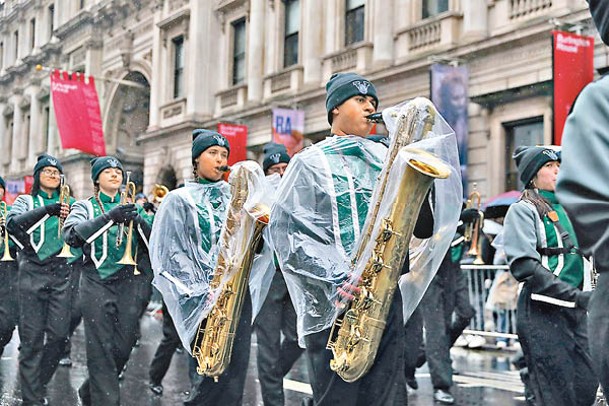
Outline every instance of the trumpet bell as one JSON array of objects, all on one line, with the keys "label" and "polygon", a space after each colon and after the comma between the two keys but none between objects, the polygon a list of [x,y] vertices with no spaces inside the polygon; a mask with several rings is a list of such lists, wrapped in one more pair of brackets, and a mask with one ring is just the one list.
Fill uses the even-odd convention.
[{"label": "trumpet bell", "polygon": [[7,262],[14,261],[14,259],[11,255],[8,249],[5,249],[4,253],[1,259],[0,258],[0,262]]},{"label": "trumpet bell", "polygon": [[64,243],[62,250],[57,256],[57,257],[62,258],[74,258],[74,256],[71,252],[70,247],[69,245]]}]

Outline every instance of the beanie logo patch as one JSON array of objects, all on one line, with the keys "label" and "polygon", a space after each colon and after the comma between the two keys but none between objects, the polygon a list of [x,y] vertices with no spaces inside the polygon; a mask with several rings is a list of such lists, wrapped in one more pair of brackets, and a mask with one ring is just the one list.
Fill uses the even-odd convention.
[{"label": "beanie logo patch", "polygon": [[218,146],[224,147],[226,146],[226,142],[224,138],[218,135],[214,134],[213,137],[216,141],[218,144]]},{"label": "beanie logo patch", "polygon": [[270,160],[275,164],[279,163],[281,155],[280,153],[276,153],[269,156]]},{"label": "beanie logo patch", "polygon": [[361,94],[365,95],[368,93],[368,89],[370,86],[370,82],[366,81],[358,81],[360,80],[352,82],[353,86],[355,86]]},{"label": "beanie logo patch", "polygon": [[547,149],[542,152],[542,153],[549,157],[551,160],[558,161],[558,156],[555,151],[548,149]]},{"label": "beanie logo patch", "polygon": [[58,162],[56,159],[51,158],[51,159],[48,160],[49,164],[52,166],[57,166]]},{"label": "beanie logo patch", "polygon": [[108,164],[113,168],[117,168],[119,166],[119,162],[114,158],[111,158],[108,160]]}]

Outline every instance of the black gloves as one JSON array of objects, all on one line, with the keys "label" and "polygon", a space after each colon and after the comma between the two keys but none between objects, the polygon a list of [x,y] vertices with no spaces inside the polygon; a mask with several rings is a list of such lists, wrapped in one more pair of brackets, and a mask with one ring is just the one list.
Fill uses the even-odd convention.
[{"label": "black gloves", "polygon": [[142,206],[144,210],[148,212],[152,211],[153,212],[155,211],[155,207],[153,203],[147,202],[142,205]]},{"label": "black gloves", "polygon": [[460,220],[464,223],[471,223],[478,219],[480,215],[478,210],[474,208],[469,208],[462,211],[460,216]]},{"label": "black gloves", "polygon": [[61,207],[63,206],[59,203],[54,203],[56,204],[52,204],[44,206],[45,209],[47,214],[51,216],[59,216],[61,212]]},{"label": "black gloves", "polygon": [[136,218],[138,214],[135,204],[126,204],[117,206],[112,209],[107,213],[109,218],[116,223],[125,223],[130,221]]}]

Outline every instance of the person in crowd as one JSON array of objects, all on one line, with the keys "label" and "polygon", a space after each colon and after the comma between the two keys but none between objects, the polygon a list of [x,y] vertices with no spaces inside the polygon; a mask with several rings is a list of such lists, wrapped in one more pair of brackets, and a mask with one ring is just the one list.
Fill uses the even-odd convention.
[{"label": "person in crowd", "polygon": [[510,207],[505,218],[504,231],[504,247],[512,274],[523,286],[518,300],[517,331],[527,365],[531,373],[531,385],[537,405],[589,405],[594,402],[598,381],[593,371],[586,330],[587,316],[586,312],[591,292],[583,292],[583,260],[578,247],[578,240],[568,215],[556,198],[555,189],[561,160],[554,150],[543,146],[535,147],[521,147],[516,148],[514,155],[520,178],[525,187],[521,199]]},{"label": "person in crowd", "polygon": [[69,210],[69,203],[60,204],[60,186],[63,168],[59,160],[49,155],[40,155],[34,167],[34,181],[30,195],[21,195],[15,201],[7,217],[6,227],[20,248],[18,256],[19,279],[18,286],[20,351],[19,356],[19,376],[23,405],[37,405],[46,403],[46,387],[57,368],[63,353],[69,329],[71,298],[69,286],[70,268],[67,259],[58,256],[63,246],[63,240],[59,237],[60,219],[64,220]]},{"label": "person in crowd", "polygon": [[147,255],[147,243],[150,233],[150,221],[142,209],[129,202],[128,189],[121,194],[124,173],[122,163],[113,156],[103,156],[91,160],[91,178],[95,192],[90,198],[76,202],[66,220],[63,232],[64,238],[70,246],[83,249],[85,259],[82,267],[80,291],[82,316],[84,325],[86,345],[88,377],[78,391],[83,405],[107,406],[120,404],[119,376],[128,360],[136,340],[141,306],[139,276],[134,275],[134,265],[128,264],[137,255],[140,260]]},{"label": "person in crowd", "polygon": [[[0,299],[0,357],[5,347],[10,341],[12,337],[19,320],[19,310],[17,300],[18,279],[17,258],[16,247],[10,238],[8,240],[8,254],[12,260],[4,260],[0,261]],[[8,259],[6,251],[7,246],[4,239],[9,235],[6,229],[6,222],[5,213],[0,213],[0,237],[2,237],[0,244],[0,257]],[[4,179],[0,176],[0,201],[4,201],[4,197],[6,186]],[[10,211],[10,206],[6,206],[7,212]]]},{"label": "person in crowd", "polygon": [[[296,314],[285,281],[278,264],[276,262],[276,268],[268,294],[254,322],[257,339],[257,353],[258,375],[260,383],[263,401],[266,406],[284,405],[283,378],[289,371],[294,363],[300,356],[303,350],[299,347],[296,328]],[[281,144],[269,143],[264,148],[263,170],[267,176],[275,174],[282,176],[288,166],[290,159],[286,147]]]},{"label": "person in crowd", "polygon": [[[605,76],[587,85],[578,96],[567,119],[564,129],[562,155],[563,165],[559,174],[557,188],[557,197],[568,212],[584,255],[592,256],[598,277],[595,281],[595,291],[589,305],[588,329],[590,349],[594,367],[605,394],[609,393],[609,351],[606,344],[609,340],[609,260],[609,236],[606,231],[609,227],[609,193],[605,180],[608,167],[607,155],[609,142],[609,135],[606,130],[609,118],[607,107],[609,103],[609,77]],[[609,5],[603,0],[589,0],[589,8],[595,25],[605,45],[609,45]]]},{"label": "person in crowd", "polygon": [[[354,73],[338,73],[331,76],[326,86],[326,107],[332,135],[323,142],[302,151],[294,157],[278,191],[279,200],[273,207],[269,227],[274,246],[286,280],[297,277],[306,279],[306,296],[310,298],[306,314],[297,311],[299,324],[316,323],[308,319],[328,301],[326,292],[334,283],[323,279],[330,264],[324,254],[316,253],[305,247],[308,241],[324,241],[327,247],[336,247],[337,252],[327,251],[328,256],[337,257],[342,250],[350,254],[367,214],[368,205],[357,202],[368,202],[387,152],[386,145],[366,139],[373,125],[366,117],[376,112],[378,101],[376,89],[370,81]],[[330,367],[332,352],[326,348],[331,328],[317,328],[299,338],[305,342],[307,363],[315,405],[382,405],[406,402],[403,368],[404,338],[401,294],[394,294],[380,346],[374,364],[367,374],[352,383],[344,382]],[[421,210],[414,234],[421,238],[430,237],[433,231],[433,219],[427,199]],[[341,276],[348,279],[337,287],[337,294],[348,299],[353,291],[353,285],[345,274]],[[300,201],[298,216],[294,216],[290,204],[296,200]],[[303,217],[301,211],[315,213],[315,224]],[[324,224],[335,224],[333,235],[328,234]],[[302,246],[302,250],[290,252],[285,241],[291,246]],[[338,213],[320,208],[329,202],[328,207],[338,208]],[[294,224],[297,228],[290,234],[289,224]],[[331,235],[341,240],[333,242]]]}]

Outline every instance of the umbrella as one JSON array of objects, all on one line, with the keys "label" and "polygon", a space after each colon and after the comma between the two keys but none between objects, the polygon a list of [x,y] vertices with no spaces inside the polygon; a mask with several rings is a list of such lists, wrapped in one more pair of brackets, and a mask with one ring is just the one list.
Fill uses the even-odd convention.
[{"label": "umbrella", "polygon": [[483,206],[482,209],[484,212],[486,218],[493,218],[504,217],[510,205],[518,201],[522,193],[522,192],[515,190],[505,192],[490,198]]}]

